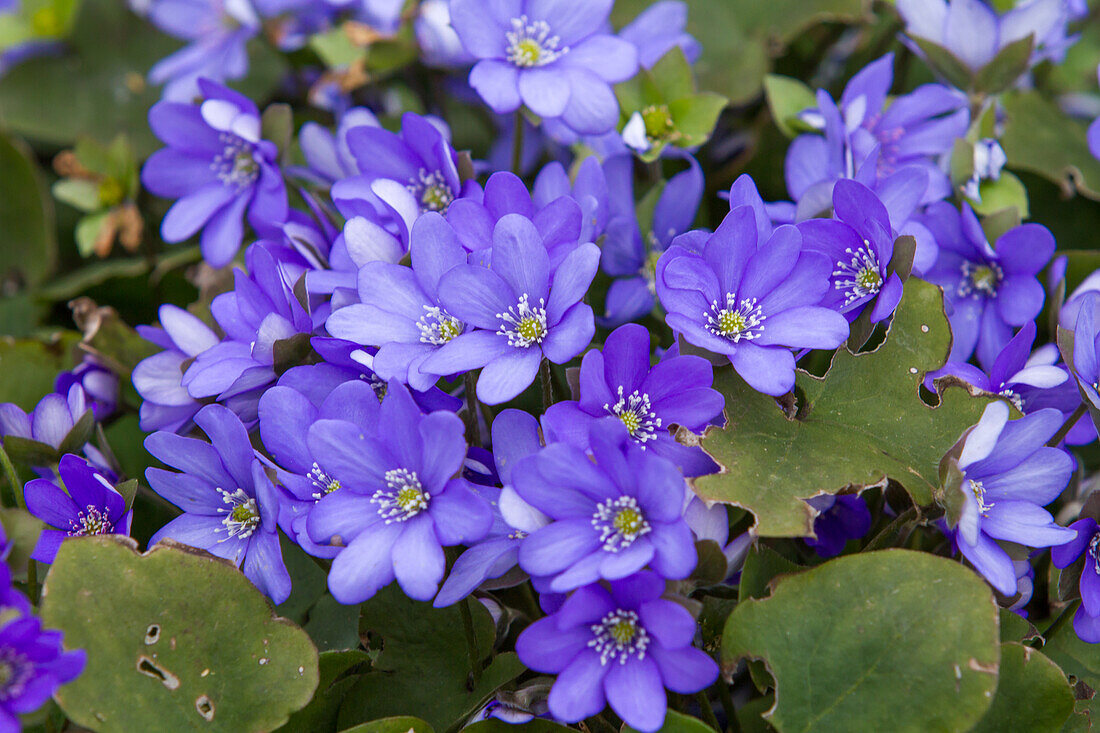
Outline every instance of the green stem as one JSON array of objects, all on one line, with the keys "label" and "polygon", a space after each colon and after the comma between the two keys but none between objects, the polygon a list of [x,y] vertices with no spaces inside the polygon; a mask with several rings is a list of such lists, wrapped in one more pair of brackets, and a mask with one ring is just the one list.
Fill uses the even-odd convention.
[{"label": "green stem", "polygon": [[1047,446],[1052,447],[1057,447],[1082,416],[1087,412],[1087,406],[1083,401],[1063,424],[1055,435],[1048,441]]},{"label": "green stem", "polygon": [[696,694],[696,702],[700,705],[704,721],[719,733],[722,733],[722,729],[711,704],[707,696],[705,691],[701,691]]},{"label": "green stem", "polygon": [[516,176],[521,177],[522,158],[524,138],[524,126],[523,109],[521,105],[515,114],[513,147],[512,150],[512,171]]},{"label": "green stem", "polygon": [[867,552],[879,549],[887,544],[905,525],[913,520],[919,513],[919,508],[914,505],[899,515],[889,524],[864,547],[862,551]]},{"label": "green stem", "polygon": [[474,628],[472,615],[469,604],[471,602],[468,596],[459,605],[463,625],[466,638],[467,648],[473,683],[475,687],[479,684],[481,676],[481,671],[477,649],[476,637]]},{"label": "green stem", "polygon": [[730,694],[730,686],[724,679],[719,678],[717,685],[720,699],[726,717],[728,730],[732,733],[741,733],[741,729],[735,705]]},{"label": "green stem", "polygon": [[471,445],[481,446],[481,441],[476,392],[477,375],[473,372],[467,372],[465,376],[465,388],[467,409],[469,440]]},{"label": "green stem", "polygon": [[547,359],[543,359],[540,369],[540,379],[542,390],[542,399],[544,411],[548,410],[553,403],[553,390],[550,363]]},{"label": "green stem", "polygon": [[20,509],[26,509],[23,493],[23,486],[19,478],[14,466],[4,448],[0,444],[0,463],[2,466],[4,474],[11,486],[17,505]]},{"label": "green stem", "polygon": [[1073,618],[1081,602],[1079,598],[1065,608],[1056,620],[1045,630],[1041,634],[1044,640],[1048,640]]}]

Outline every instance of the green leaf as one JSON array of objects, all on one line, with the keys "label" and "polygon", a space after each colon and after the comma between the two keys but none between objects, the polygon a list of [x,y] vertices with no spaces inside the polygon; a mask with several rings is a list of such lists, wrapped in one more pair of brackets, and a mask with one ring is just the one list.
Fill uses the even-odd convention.
[{"label": "green leaf", "polygon": [[[0,208],[0,278],[18,283],[25,282],[33,285],[43,281],[53,270],[57,259],[53,207],[42,181],[42,174],[26,146],[0,133]],[[5,118],[5,103],[0,96],[0,123]],[[7,73],[14,73],[18,66]]]},{"label": "green leaf", "polygon": [[743,657],[764,659],[777,684],[775,707],[764,717],[783,733],[840,730],[887,731],[968,730],[989,708],[996,684],[1000,651],[997,610],[989,588],[975,573],[952,561],[921,552],[893,549],[840,557],[780,581],[769,599],[743,601],[730,616],[724,633],[722,663],[728,671]]},{"label": "green leaf", "polygon": [[520,724],[510,724],[495,718],[477,722],[463,728],[464,733],[565,733],[576,730],[551,721],[537,718],[526,723]]},{"label": "green leaf", "polygon": [[1002,608],[1000,612],[1000,626],[1002,642],[1018,642],[1032,639],[1039,635],[1030,622],[1012,611]]},{"label": "green leaf", "polygon": [[0,336],[0,402],[12,402],[25,411],[31,411],[41,398],[52,391],[57,373],[72,368],[75,364],[73,348],[79,336],[72,332],[62,332],[50,342],[27,339],[12,339]]},{"label": "green leaf", "polygon": [[12,508],[0,509],[0,522],[8,539],[10,550],[6,561],[16,577],[25,579],[27,565],[45,524],[25,510]]},{"label": "green leaf", "polygon": [[[83,0],[69,42],[59,55],[30,59],[9,70],[0,81],[0,123],[31,139],[57,145],[68,145],[85,135],[107,141],[121,133],[127,135],[137,155],[142,159],[159,146],[147,123],[147,111],[160,97],[160,89],[148,84],[145,77],[152,65],[177,50],[181,45],[130,11],[128,5],[114,0]],[[231,85],[261,103],[282,77],[286,61],[256,38],[248,45],[249,77]]]},{"label": "green leaf", "polygon": [[[445,730],[484,704],[495,690],[525,670],[514,653],[498,655],[481,674],[480,685],[470,684],[470,661],[461,613],[458,605],[435,610],[430,604],[409,599],[396,584],[391,584],[362,605],[361,629],[380,639],[382,651],[371,672],[361,677],[346,697],[339,716],[340,726],[345,727],[383,717],[415,714],[440,730]],[[493,623],[487,610],[478,602],[470,600],[478,662],[483,665],[491,653],[495,636]]]},{"label": "green leaf", "polygon": [[1073,629],[1071,623],[1063,623],[1054,634],[1046,638],[1043,648],[1043,653],[1057,664],[1065,674],[1071,675],[1084,682],[1094,689],[1100,689],[1100,647],[1081,640]]},{"label": "green leaf", "polygon": [[[111,215],[111,211],[105,211],[100,213],[89,215],[81,218],[75,227],[74,236],[79,254],[84,258],[90,258],[96,250],[96,244],[103,228],[108,222]],[[106,262],[115,262],[115,260],[109,260]]]},{"label": "green leaf", "polygon": [[992,60],[978,72],[974,79],[973,90],[985,94],[997,94],[1011,87],[1029,68],[1034,44],[1034,35],[1029,35],[1002,48]]},{"label": "green leaf", "polygon": [[931,67],[948,81],[951,85],[963,90],[971,88],[974,74],[966,64],[946,48],[926,39],[918,37],[913,37],[914,41],[923,53]]},{"label": "green leaf", "polygon": [[804,568],[781,555],[763,544],[757,544],[752,547],[746,556],[738,589],[740,601],[763,598],[768,595],[769,586],[776,577],[796,573]]},{"label": "green leaf", "polygon": [[303,627],[313,640],[315,645],[322,651],[354,649],[359,645],[359,607],[354,605],[342,605],[326,592],[310,609],[307,620]]},{"label": "green leaf", "polygon": [[366,54],[365,49],[352,43],[348,35],[342,26],[338,26],[324,32],[316,34],[310,37],[309,46],[320,58],[323,63],[330,69],[343,68],[363,58]]},{"label": "green leaf", "polygon": [[86,179],[68,178],[56,181],[52,187],[52,193],[55,198],[84,212],[92,212],[101,208],[98,185],[94,182]]},{"label": "green leaf", "polygon": [[140,361],[158,352],[159,348],[141,337],[134,329],[124,322],[117,312],[111,307],[98,307],[90,298],[80,297],[71,304],[74,320],[84,333],[81,348],[97,357],[114,372],[125,380]]},{"label": "green leaf", "polygon": [[1008,730],[1018,730],[1033,733],[1058,733],[1074,710],[1074,695],[1066,676],[1058,666],[1039,651],[1015,642],[1002,644],[1001,659],[996,694],[988,711],[970,733],[997,733]]},{"label": "green leaf", "polygon": [[694,490],[703,499],[739,505],[755,514],[757,537],[810,536],[815,512],[803,500],[821,494],[881,485],[888,476],[903,485],[918,505],[929,505],[939,484],[938,465],[943,455],[980,417],[989,397],[973,398],[966,390],[951,385],[941,390],[941,404],[932,409],[917,394],[925,373],[944,365],[952,340],[939,287],[910,277],[884,344],[871,353],[854,355],[842,349],[834,356],[831,368],[823,380],[800,371],[797,376],[798,412],[793,420],[777,407],[774,399],[750,389],[730,367],[716,371],[715,387],[726,397],[726,427],[707,430],[701,446],[724,468],[723,472],[694,480]]},{"label": "green leaf", "polygon": [[[664,723],[657,733],[714,733],[714,729],[696,718],[672,710],[668,710]],[[622,730],[626,733],[638,733],[632,727],[624,724]]]},{"label": "green leaf", "polygon": [[668,106],[674,125],[675,132],[681,135],[675,142],[680,147],[692,147],[705,143],[712,132],[722,111],[729,102],[724,96],[709,92],[705,92],[699,94],[671,101]]},{"label": "green leaf", "polygon": [[670,100],[693,95],[696,90],[692,69],[679,46],[675,46],[658,61],[649,72],[653,82],[663,99]]},{"label": "green leaf", "polygon": [[268,106],[263,112],[261,118],[261,134],[263,139],[273,142],[279,150],[279,159],[284,161],[293,140],[294,132],[293,112],[289,104],[283,103],[277,103]]},{"label": "green leaf", "polygon": [[285,725],[278,729],[281,733],[316,733],[320,731],[335,731],[339,707],[345,694],[355,683],[358,677],[354,672],[361,666],[369,667],[369,657],[367,653],[360,650],[333,652],[321,652],[319,656],[319,681],[316,693],[307,706],[293,714]]},{"label": "green leaf", "polygon": [[142,556],[131,539],[112,535],[74,538],[64,542],[45,582],[41,612],[44,625],[62,630],[67,647],[87,650],[88,663],[83,675],[54,695],[73,722],[98,731],[177,730],[237,731],[274,729],[309,702],[318,683],[318,655],[306,634],[287,620],[274,617],[266,599],[235,566],[201,551],[164,540]]},{"label": "green leaf", "polygon": [[365,723],[346,729],[340,733],[434,733],[433,727],[421,719],[409,716],[394,716]]},{"label": "green leaf", "polygon": [[997,181],[987,180],[981,182],[980,187],[981,202],[969,200],[975,212],[983,216],[987,216],[1004,209],[1009,208],[1016,209],[1019,219],[1028,219],[1029,213],[1027,192],[1022,182],[1014,175],[1007,171],[1003,171]]},{"label": "green leaf", "polygon": [[797,121],[797,115],[807,109],[815,108],[817,104],[814,91],[800,80],[779,75],[769,74],[764,81],[764,88],[767,101],[772,118],[781,131],[789,138],[794,138],[802,131],[792,126],[792,120]]},{"label": "green leaf", "polygon": [[1085,126],[1062,112],[1056,104],[1045,99],[1033,91],[1006,94],[1003,98],[1005,115],[1005,127],[1001,142],[1011,168],[1036,173],[1061,186],[1067,196],[1076,191],[1091,199],[1100,199],[1100,161],[1093,157],[1088,147]]}]

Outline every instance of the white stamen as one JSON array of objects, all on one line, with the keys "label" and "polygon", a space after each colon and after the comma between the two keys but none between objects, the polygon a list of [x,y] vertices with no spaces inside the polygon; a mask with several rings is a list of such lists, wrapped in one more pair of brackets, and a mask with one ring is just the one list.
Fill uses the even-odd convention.
[{"label": "white stamen", "polygon": [[609,499],[598,504],[591,520],[592,527],[599,533],[599,541],[603,543],[602,549],[611,552],[617,552],[628,547],[639,537],[651,532],[651,528],[639,506],[635,497],[629,496],[622,496],[615,499]]},{"label": "white stamen", "polygon": [[541,344],[547,333],[547,314],[545,308],[545,300],[540,298],[538,306],[532,307],[529,303],[529,296],[525,293],[520,297],[516,306],[510,307],[506,313],[497,313],[496,317],[501,319],[502,323],[496,334],[507,337],[509,346],[527,348],[536,343]]},{"label": "white stamen", "polygon": [[742,338],[750,341],[760,337],[763,331],[762,324],[766,319],[761,307],[757,305],[757,298],[743,299],[738,303],[735,294],[727,292],[725,307],[720,309],[718,300],[712,302],[709,312],[705,311],[703,315],[707,318],[706,328],[715,335],[737,344]]},{"label": "white stamen", "polygon": [[657,431],[662,425],[662,420],[652,411],[649,395],[636,390],[628,396],[624,396],[623,386],[617,387],[618,401],[613,405],[605,403],[604,408],[607,412],[620,418],[630,434],[637,442],[644,443],[657,438]]},{"label": "white stamen", "polygon": [[599,623],[589,626],[595,638],[588,642],[587,646],[593,648],[600,656],[601,665],[605,665],[616,658],[619,664],[625,664],[630,657],[635,656],[640,660],[644,659],[649,640],[647,632],[639,623],[639,618],[637,612],[618,609],[604,616]]}]

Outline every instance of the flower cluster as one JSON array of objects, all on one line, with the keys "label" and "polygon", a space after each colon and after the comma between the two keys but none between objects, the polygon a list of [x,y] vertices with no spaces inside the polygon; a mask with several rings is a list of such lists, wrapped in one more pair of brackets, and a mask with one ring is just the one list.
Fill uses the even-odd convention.
[{"label": "flower cluster", "polygon": [[[164,146],[145,160],[140,179],[148,191],[170,201],[159,227],[164,242],[198,239],[207,286],[193,308],[161,303],[132,364],[108,363],[85,338],[86,358],[30,411],[0,404],[0,445],[39,477],[20,486],[27,510],[47,524],[31,557],[50,564],[68,536],[131,533],[133,497],[102,430],[129,409],[138,413],[146,451],[159,462],[141,478],[179,512],[148,538],[181,542],[233,563],[276,605],[288,601],[296,584],[283,553],[309,554],[324,569],[330,601],[358,606],[394,583],[406,597],[440,608],[484,600],[527,669],[552,677],[518,681],[527,702],[495,705],[572,724],[607,712],[643,733],[663,728],[672,692],[710,706],[720,670],[698,628],[702,596],[731,603],[745,553],[762,544],[749,517],[697,496],[698,482],[726,470],[706,443],[744,398],[799,422],[814,405],[817,381],[839,349],[870,353],[885,340],[915,338],[894,328],[911,277],[939,286],[951,338],[928,375],[908,367],[914,402],[963,382],[982,415],[940,462],[942,484],[922,526],[941,555],[961,555],[1014,611],[1028,606],[1036,579],[1020,552],[1052,549],[1055,566],[1081,569],[1075,627],[1081,640],[1100,643],[1100,529],[1092,516],[1062,527],[1046,508],[1061,500],[1075,468],[1074,447],[1097,439],[1086,412],[1100,413],[1100,278],[1091,278],[1069,297],[1039,281],[1043,270],[1064,274],[1050,229],[983,208],[982,195],[1008,165],[992,102],[949,77],[895,95],[895,54],[878,57],[850,79],[838,99],[816,89],[790,119],[781,200],[766,202],[751,175],[720,181],[729,202],[705,229],[708,156],[677,114],[695,118],[693,69],[701,49],[685,29],[686,5],[665,0],[616,32],[609,0],[426,0],[405,11],[393,0],[150,0],[143,9],[154,26],[188,43],[149,72],[165,96],[149,111],[149,126]],[[461,124],[442,104],[430,114],[391,95],[353,94],[357,61],[311,86],[310,98],[334,124],[306,121],[295,136],[292,119],[225,85],[246,75],[258,35],[285,51],[316,54],[342,28],[353,50],[396,39],[408,19],[432,75],[511,138],[511,171],[497,145],[480,161],[463,149]],[[1000,16],[980,0],[897,1],[906,39],[922,58],[948,54],[976,75],[1013,44],[1029,38],[1033,55],[1018,73],[1065,53],[1076,12],[1059,0],[1032,0]],[[783,563],[818,564],[855,547],[898,515],[893,474],[872,486],[838,481],[805,496],[805,533],[782,540]],[[0,713],[29,711],[82,666],[23,610],[0,636]],[[681,100],[637,105],[626,82],[636,81],[644,96],[677,75],[688,78]],[[22,648],[41,635],[53,653],[30,661]],[[115,372],[128,376],[140,400],[129,406]],[[649,147],[651,124],[675,147]],[[1062,330],[1051,333],[1037,320],[1046,308]],[[524,608],[500,609],[522,595]]]}]

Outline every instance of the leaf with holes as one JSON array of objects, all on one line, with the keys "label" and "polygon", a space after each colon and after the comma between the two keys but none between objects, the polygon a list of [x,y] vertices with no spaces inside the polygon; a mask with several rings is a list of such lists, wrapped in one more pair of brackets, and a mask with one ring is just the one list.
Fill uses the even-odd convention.
[{"label": "leaf with holes", "polygon": [[997,683],[1001,649],[998,626],[998,610],[988,586],[975,573],[957,563],[925,553],[896,549],[839,557],[807,571],[780,579],[769,598],[747,600],[738,605],[727,621],[723,637],[722,664],[730,672],[743,657],[764,660],[776,683],[775,705],[764,717],[782,733],[843,730],[886,731],[969,730],[989,708]]},{"label": "leaf with holes", "polygon": [[305,632],[284,619],[274,617],[266,599],[234,566],[209,554],[167,541],[140,555],[133,540],[111,535],[70,539],[63,543],[44,585],[41,612],[44,625],[62,630],[67,647],[86,649],[89,662],[82,676],[56,693],[58,703],[73,722],[96,731],[201,730],[234,732],[272,730],[309,702],[318,683],[318,654]]},{"label": "leaf with holes", "polygon": [[701,442],[704,449],[723,467],[722,472],[694,480],[694,490],[704,499],[742,506],[755,514],[757,536],[810,536],[815,512],[803,500],[817,495],[880,485],[888,477],[903,485],[918,505],[929,505],[938,486],[938,462],[968,428],[977,422],[989,397],[973,398],[968,391],[951,385],[941,390],[941,402],[935,409],[924,403],[917,392],[925,373],[942,367],[950,350],[951,336],[939,287],[911,278],[884,343],[871,353],[856,355],[840,350],[824,380],[800,371],[797,380],[797,415],[788,418],[772,398],[754,391],[728,367],[716,372],[715,387],[726,397],[726,427],[709,429]]}]

